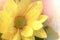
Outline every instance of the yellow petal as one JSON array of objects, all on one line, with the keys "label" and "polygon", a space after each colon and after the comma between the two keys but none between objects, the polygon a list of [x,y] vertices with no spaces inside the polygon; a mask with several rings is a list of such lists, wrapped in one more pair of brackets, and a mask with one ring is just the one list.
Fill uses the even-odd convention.
[{"label": "yellow petal", "polygon": [[38,21],[34,21],[29,24],[27,24],[35,30],[38,30],[44,26]]},{"label": "yellow petal", "polygon": [[27,9],[29,9],[26,15],[26,19],[29,21],[30,19],[30,21],[34,21],[34,20],[38,19],[38,18],[41,13],[43,8],[42,3],[42,1],[35,1],[37,2],[33,2]]},{"label": "yellow petal", "polygon": [[3,35],[3,38],[5,38],[9,39],[11,36],[12,34],[12,37],[15,33],[16,31],[16,27],[15,29],[13,22],[13,18],[9,16],[11,15],[8,15],[4,12],[3,12],[0,17],[1,21],[0,19],[1,23],[0,21],[0,31]]},{"label": "yellow petal", "polygon": [[12,0],[6,0],[6,2],[4,6],[4,8],[1,14],[0,15],[0,20],[1,18],[0,23],[0,31],[3,35],[2,34],[2,38],[7,39],[9,39],[13,37],[16,31],[16,29],[12,26],[14,26],[13,21],[13,16],[10,15],[12,15],[14,10],[15,10],[15,6],[16,6],[13,2]]},{"label": "yellow petal", "polygon": [[34,30],[34,35],[40,38],[47,38],[47,35],[43,28],[42,29],[35,31]]},{"label": "yellow petal", "polygon": [[33,31],[32,28],[31,28],[28,26],[27,26],[21,31],[21,35],[25,37],[29,37],[33,35]]},{"label": "yellow petal", "polygon": [[16,29],[12,26],[14,25],[13,22],[14,18],[16,14],[17,13],[13,13],[16,12],[17,6],[13,1],[14,0],[6,0],[2,13],[0,17],[1,21],[2,21],[0,27],[0,32],[5,33],[6,32],[7,34],[8,30],[10,34],[10,32],[13,33],[14,33]]},{"label": "yellow petal", "polygon": [[20,15],[25,15],[23,13],[26,11],[27,7],[32,1],[33,0],[21,0],[19,4],[18,5],[18,13],[19,11]]},{"label": "yellow petal", "polygon": [[48,16],[44,15],[41,15],[39,18],[39,22],[42,23],[43,23],[47,20]]},{"label": "yellow petal", "polygon": [[13,38],[13,40],[21,40],[21,36],[19,32],[20,31],[18,31]]},{"label": "yellow petal", "polygon": [[2,12],[4,11],[0,11],[0,26],[2,22],[2,17],[1,19],[2,16]]},{"label": "yellow petal", "polygon": [[4,5],[3,11],[7,12],[5,13],[12,16],[13,16],[17,14],[16,11],[17,13],[17,4],[13,1],[15,0],[6,0],[5,4]]},{"label": "yellow petal", "polygon": [[2,33],[2,37],[1,35],[2,39],[11,40],[14,36],[14,34],[8,32],[6,33]]},{"label": "yellow petal", "polygon": [[23,37],[23,40],[35,40],[35,38],[33,37]]}]

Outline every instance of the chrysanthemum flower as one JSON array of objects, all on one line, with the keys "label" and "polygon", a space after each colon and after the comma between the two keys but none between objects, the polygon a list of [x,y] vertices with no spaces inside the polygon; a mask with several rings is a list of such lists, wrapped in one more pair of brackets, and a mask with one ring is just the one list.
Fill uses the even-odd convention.
[{"label": "chrysanthemum flower", "polygon": [[47,16],[42,14],[41,14],[43,9],[42,2],[40,1],[32,2],[32,0],[23,0],[19,1],[11,0],[6,0],[6,2],[3,9],[0,13],[0,33],[2,33],[2,36],[0,36],[4,39],[9,40],[35,40],[34,37],[35,36],[42,38],[46,38],[47,36],[43,28],[41,27],[43,27],[42,23],[47,19]]}]

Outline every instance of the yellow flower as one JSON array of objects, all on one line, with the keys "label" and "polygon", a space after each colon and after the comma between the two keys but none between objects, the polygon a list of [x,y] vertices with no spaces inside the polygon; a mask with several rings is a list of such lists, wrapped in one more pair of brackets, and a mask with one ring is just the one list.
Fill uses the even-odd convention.
[{"label": "yellow flower", "polygon": [[43,9],[42,2],[40,1],[32,2],[32,0],[24,0],[18,1],[10,0],[6,0],[6,2],[4,6],[3,11],[0,11],[0,33],[2,33],[2,36],[0,36],[4,39],[9,40],[22,40],[20,39],[25,40],[35,40],[34,37],[35,36],[42,38],[46,38],[47,36],[43,28],[41,27],[43,27],[42,23],[47,19],[47,16],[42,14],[41,14]]}]

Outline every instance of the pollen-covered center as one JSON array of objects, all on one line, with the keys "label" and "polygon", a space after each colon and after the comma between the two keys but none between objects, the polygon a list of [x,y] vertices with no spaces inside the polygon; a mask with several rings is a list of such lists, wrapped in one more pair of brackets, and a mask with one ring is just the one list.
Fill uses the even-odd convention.
[{"label": "pollen-covered center", "polygon": [[25,25],[26,27],[26,21],[25,17],[21,16],[17,16],[16,18],[15,16],[15,22],[14,23],[16,28],[22,29]]}]

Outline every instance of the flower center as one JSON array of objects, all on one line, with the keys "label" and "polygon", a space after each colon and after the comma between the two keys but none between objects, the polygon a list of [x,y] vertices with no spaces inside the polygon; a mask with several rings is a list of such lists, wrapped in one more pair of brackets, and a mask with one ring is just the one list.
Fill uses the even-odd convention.
[{"label": "flower center", "polygon": [[26,21],[25,17],[20,16],[16,16],[18,17],[15,17],[15,27],[21,29],[25,26],[26,26]]}]

